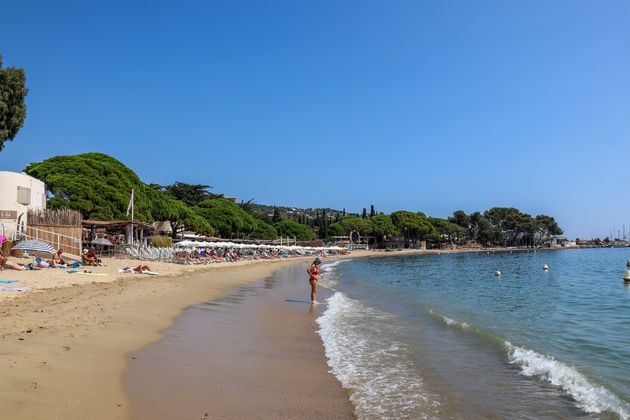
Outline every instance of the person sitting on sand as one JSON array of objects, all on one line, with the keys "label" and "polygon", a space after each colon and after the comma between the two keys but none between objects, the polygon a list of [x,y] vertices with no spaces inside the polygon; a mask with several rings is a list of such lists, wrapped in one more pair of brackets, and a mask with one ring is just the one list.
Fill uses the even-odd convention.
[{"label": "person sitting on sand", "polygon": [[309,275],[309,281],[311,288],[311,304],[317,304],[316,297],[317,289],[317,285],[319,278],[319,271],[318,267],[322,261],[318,256],[306,271]]},{"label": "person sitting on sand", "polygon": [[66,264],[65,260],[62,258],[63,250],[64,249],[59,249],[58,251],[53,254],[53,258],[52,260],[54,264],[54,266],[65,266]]},{"label": "person sitting on sand", "polygon": [[84,265],[97,265],[99,261],[93,248],[90,249],[85,251],[82,255],[82,261]]},{"label": "person sitting on sand", "polygon": [[0,269],[1,271],[4,267],[7,261],[7,258],[2,255],[0,255]]}]

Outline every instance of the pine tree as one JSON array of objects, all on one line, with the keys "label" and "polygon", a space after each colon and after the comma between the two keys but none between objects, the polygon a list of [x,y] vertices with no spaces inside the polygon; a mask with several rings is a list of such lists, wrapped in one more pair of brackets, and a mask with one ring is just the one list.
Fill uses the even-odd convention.
[{"label": "pine tree", "polygon": [[370,214],[370,218],[375,216],[376,214],[375,210],[374,205],[371,205]]},{"label": "pine tree", "polygon": [[321,239],[325,239],[328,235],[328,222],[327,218],[326,209],[322,210],[322,221],[320,231],[320,237]]},{"label": "pine tree", "polygon": [[367,212],[366,208],[363,208],[362,214],[362,218],[365,219],[367,218]]},{"label": "pine tree", "polygon": [[26,107],[25,98],[28,92],[25,84],[26,80],[25,71],[20,68],[10,67],[2,68],[3,60],[0,54],[0,151],[4,148],[5,142],[13,140],[22,126],[26,116]]},{"label": "pine tree", "polygon": [[277,223],[282,221],[282,218],[280,212],[278,208],[275,208],[273,213],[272,220],[273,223]]}]

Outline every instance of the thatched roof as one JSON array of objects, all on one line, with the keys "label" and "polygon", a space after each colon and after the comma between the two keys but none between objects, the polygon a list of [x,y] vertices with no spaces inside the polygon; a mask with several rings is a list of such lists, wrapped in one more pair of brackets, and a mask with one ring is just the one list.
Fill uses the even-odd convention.
[{"label": "thatched roof", "polygon": [[91,220],[83,220],[82,225],[85,228],[99,227],[110,228],[120,228],[129,226],[131,223],[135,228],[140,228],[144,230],[151,230],[153,229],[152,225],[147,223],[135,220],[134,221],[128,220],[113,220],[109,221]]}]

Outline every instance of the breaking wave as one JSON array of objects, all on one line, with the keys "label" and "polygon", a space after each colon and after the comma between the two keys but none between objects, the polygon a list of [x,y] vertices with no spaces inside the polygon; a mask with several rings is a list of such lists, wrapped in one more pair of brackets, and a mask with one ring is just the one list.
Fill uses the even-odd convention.
[{"label": "breaking wave", "polygon": [[468,323],[455,320],[444,315],[430,310],[430,314],[448,326],[492,337],[498,343],[505,347],[508,359],[511,364],[519,367],[522,375],[529,377],[535,377],[545,381],[561,389],[573,399],[578,407],[588,413],[600,414],[606,412],[615,414],[625,420],[630,418],[630,405],[622,400],[606,387],[596,384],[591,381],[576,368],[554,358],[520,346],[516,346],[509,342],[488,332],[472,326]]},{"label": "breaking wave", "polygon": [[322,338],[331,371],[338,379],[344,388],[350,390],[350,398],[354,405],[358,418],[365,419],[422,418],[439,418],[439,403],[433,400],[425,391],[422,379],[418,374],[410,358],[404,345],[392,337],[397,327],[393,315],[381,311],[349,298],[341,292],[336,292],[328,301],[327,310],[316,320],[320,327],[318,333]]}]

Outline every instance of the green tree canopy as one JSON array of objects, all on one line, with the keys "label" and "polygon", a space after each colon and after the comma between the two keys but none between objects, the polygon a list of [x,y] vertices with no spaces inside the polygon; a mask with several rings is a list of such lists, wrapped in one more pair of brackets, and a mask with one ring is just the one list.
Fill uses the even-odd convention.
[{"label": "green tree canopy", "polygon": [[347,234],[342,224],[340,223],[333,223],[328,227],[328,231],[330,236],[346,236]]},{"label": "green tree canopy", "polygon": [[22,126],[26,117],[26,105],[25,100],[28,90],[26,87],[26,77],[24,69],[12,67],[2,68],[3,60],[0,54],[0,152],[4,147],[4,142],[13,140]]},{"label": "green tree canopy", "polygon": [[453,223],[446,219],[432,217],[428,217],[428,221],[435,229],[436,239],[445,238],[449,240],[458,240],[465,239],[467,235],[467,229],[457,224]]},{"label": "green tree canopy", "polygon": [[286,215],[277,208],[275,208],[273,212],[272,219],[271,218],[272,223],[277,223],[286,220]]},{"label": "green tree canopy", "polygon": [[193,208],[196,213],[202,217],[211,225],[215,228],[217,234],[222,238],[243,237],[251,235],[255,230],[257,226],[257,221],[234,202],[221,198],[211,199],[202,201],[199,205]]},{"label": "green tree canopy", "polygon": [[138,220],[151,221],[155,220],[152,214],[153,199],[161,193],[144,184],[135,173],[119,161],[109,156],[99,153],[88,153],[84,154],[53,157],[37,163],[31,163],[23,170],[28,174],[44,182],[51,196],[47,203],[50,208],[68,208],[79,210],[85,219],[110,220],[119,220],[131,218],[126,213],[132,190],[135,196],[135,216]]},{"label": "green tree canopy", "polygon": [[149,185],[144,184],[135,173],[119,161],[109,156],[99,153],[87,153],[85,154],[53,157],[42,162],[28,164],[24,171],[28,174],[44,182],[51,196],[47,203],[49,208],[70,208],[80,211],[85,219],[106,220],[123,220],[131,218],[127,211],[132,189],[134,190],[134,218],[150,223],[155,220],[169,221],[175,233],[182,227],[210,236],[214,230],[208,222],[200,218],[182,202]]},{"label": "green tree canopy", "polygon": [[418,240],[422,240],[431,235],[435,235],[435,230],[422,213],[413,213],[408,211],[400,210],[392,213],[391,217],[394,224],[402,234],[405,241],[405,246],[408,247],[410,243],[416,244]]},{"label": "green tree canopy", "polygon": [[542,239],[546,239],[554,235],[561,235],[564,233],[553,217],[542,214],[535,217],[536,228]]},{"label": "green tree canopy", "polygon": [[371,216],[368,220],[369,224],[369,233],[375,237],[377,243],[382,243],[386,237],[390,237],[389,238],[400,235],[400,233],[396,226],[394,225],[391,217],[387,215],[380,214]]},{"label": "green tree canopy", "polygon": [[357,231],[361,235],[367,235],[371,233],[372,227],[369,221],[361,217],[355,216],[344,216],[340,222],[344,229],[347,235],[353,231]]},{"label": "green tree canopy", "polygon": [[161,187],[163,191],[174,198],[183,202],[189,206],[197,206],[203,201],[207,199],[219,198],[223,196],[221,195],[214,194],[208,191],[211,186],[200,184],[189,184],[181,182],[175,182],[174,184]]},{"label": "green tree canopy", "polygon": [[256,220],[256,226],[251,236],[255,239],[272,240],[278,238],[278,233],[275,227],[261,220]]},{"label": "green tree canopy", "polygon": [[287,220],[276,223],[274,226],[276,229],[279,236],[294,238],[294,236],[297,240],[304,241],[312,240],[314,236],[314,232],[310,227],[296,222],[291,220]]},{"label": "green tree canopy", "polygon": [[466,213],[462,210],[458,210],[454,212],[452,216],[448,218],[448,221],[461,227],[467,229],[469,228],[470,220],[470,216],[466,215]]},{"label": "green tree canopy", "polygon": [[153,205],[153,215],[156,220],[162,220],[169,221],[172,229],[172,233],[173,239],[183,229],[191,230],[203,235],[213,236],[216,230],[202,217],[197,214],[189,207],[184,203],[158,191],[152,199]]}]

